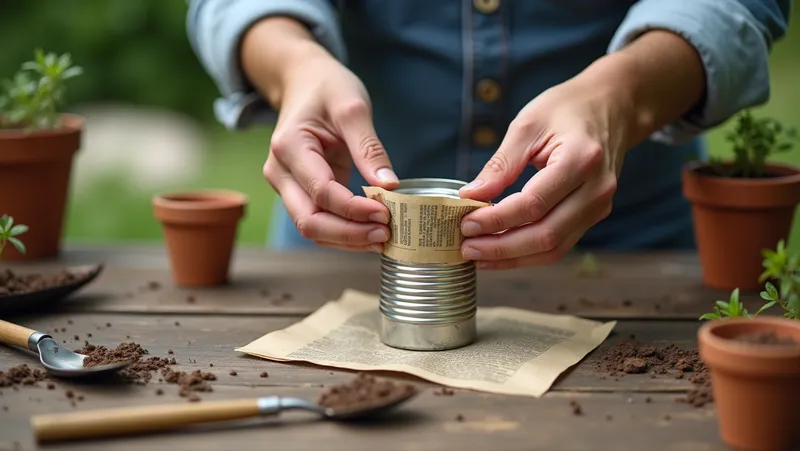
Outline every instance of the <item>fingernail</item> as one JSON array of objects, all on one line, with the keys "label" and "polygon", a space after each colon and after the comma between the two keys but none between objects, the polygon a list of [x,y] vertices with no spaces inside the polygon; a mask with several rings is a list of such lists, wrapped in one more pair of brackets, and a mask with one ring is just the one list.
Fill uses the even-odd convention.
[{"label": "fingernail", "polygon": [[388,237],[384,230],[380,229],[375,229],[369,233],[367,237],[369,242],[381,243],[387,241]]},{"label": "fingernail", "polygon": [[460,189],[461,190],[463,190],[468,191],[473,190],[481,186],[484,182],[480,179],[476,179],[471,182]]},{"label": "fingernail", "polygon": [[466,236],[476,236],[481,234],[481,225],[476,222],[472,221],[468,221],[463,223],[461,228],[462,230],[462,234]]},{"label": "fingernail", "polygon": [[377,177],[384,182],[398,182],[398,178],[392,169],[386,168],[380,168],[376,173]]},{"label": "fingernail", "polygon": [[373,213],[369,215],[370,222],[371,221],[386,224],[388,223],[388,219],[386,215],[383,213],[377,212],[379,213]]},{"label": "fingernail", "polygon": [[375,244],[368,246],[368,249],[373,252],[379,253],[383,252],[383,246],[378,244]]},{"label": "fingernail", "polygon": [[481,252],[478,250],[474,248],[468,246],[462,251],[462,255],[465,259],[470,260],[477,260],[481,258]]}]

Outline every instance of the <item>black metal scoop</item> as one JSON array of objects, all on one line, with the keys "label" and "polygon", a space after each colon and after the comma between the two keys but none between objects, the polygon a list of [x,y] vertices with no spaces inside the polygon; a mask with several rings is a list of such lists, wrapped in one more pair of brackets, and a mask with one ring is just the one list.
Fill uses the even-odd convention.
[{"label": "black metal scoop", "polygon": [[29,292],[0,295],[0,314],[6,315],[26,312],[31,311],[40,311],[52,304],[62,301],[92,281],[103,271],[103,264],[95,264],[93,265],[86,265],[74,266],[66,268],[67,271],[77,276],[74,281],[61,285]]},{"label": "black metal scoop", "polygon": [[210,401],[189,404],[185,403],[129,407],[40,415],[31,417],[31,423],[36,439],[40,442],[49,442],[126,435],[137,433],[167,430],[189,425],[233,420],[263,416],[277,415],[286,410],[303,410],[313,412],[328,420],[340,421],[360,419],[386,413],[412,398],[418,392],[410,391],[399,396],[389,397],[360,408],[350,408],[340,411],[327,408],[299,398],[274,396],[251,399]]}]

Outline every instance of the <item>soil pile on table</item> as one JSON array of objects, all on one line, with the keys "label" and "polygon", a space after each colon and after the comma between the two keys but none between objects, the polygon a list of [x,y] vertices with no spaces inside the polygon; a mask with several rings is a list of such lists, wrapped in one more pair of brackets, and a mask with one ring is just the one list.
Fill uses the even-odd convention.
[{"label": "soil pile on table", "polygon": [[37,273],[25,274],[16,274],[10,269],[0,270],[0,296],[15,294],[22,294],[65,285],[72,283],[80,279],[81,274],[72,273],[65,269],[59,271],[51,274],[41,274]]},{"label": "soil pile on table", "polygon": [[382,380],[366,373],[359,373],[353,380],[347,383],[331,387],[321,394],[318,400],[318,405],[331,409],[337,413],[362,411],[388,405],[416,394],[416,389],[413,385],[405,383],[398,383],[388,380]]},{"label": "soil pile on table", "polygon": [[198,392],[209,392],[214,391],[209,382],[217,379],[213,373],[198,370],[191,372],[175,371],[169,366],[177,364],[175,357],[146,357],[150,352],[137,343],[129,342],[124,342],[112,350],[101,345],[95,345],[85,342],[84,348],[74,350],[79,353],[87,355],[83,365],[86,367],[126,361],[133,361],[131,365],[119,372],[120,376],[131,383],[145,385],[150,382],[156,373],[160,372],[162,377],[158,381],[178,385],[180,397],[188,397],[190,401],[199,401]]},{"label": "soil pile on table", "polygon": [[32,369],[26,364],[21,364],[4,371],[0,371],[0,387],[15,387],[19,385],[36,385],[37,382],[45,380],[48,376],[47,373],[39,369]]},{"label": "soil pile on table", "polygon": [[700,360],[698,349],[683,349],[672,343],[659,347],[641,344],[632,339],[620,341],[612,347],[605,351],[595,365],[595,369],[601,378],[619,378],[631,374],[640,374],[649,373],[653,379],[658,375],[671,375],[677,379],[682,379],[689,373],[687,380],[694,385],[687,393],[685,397],[679,397],[677,401],[684,402],[696,407],[700,407],[713,401],[710,379],[705,364]]}]

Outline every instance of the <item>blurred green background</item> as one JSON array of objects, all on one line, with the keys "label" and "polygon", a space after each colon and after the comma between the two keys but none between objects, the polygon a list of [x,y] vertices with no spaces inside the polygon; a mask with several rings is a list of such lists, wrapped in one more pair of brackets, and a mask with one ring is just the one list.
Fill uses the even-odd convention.
[{"label": "blurred green background", "polygon": [[[70,241],[92,241],[161,240],[160,228],[152,215],[150,200],[154,193],[174,189],[218,187],[239,190],[249,194],[251,202],[239,235],[242,242],[256,244],[265,242],[274,193],[262,176],[261,169],[266,157],[271,129],[262,128],[244,132],[229,132],[214,121],[211,104],[218,93],[188,45],[185,28],[185,0],[30,0],[0,2],[0,78],[11,76],[23,61],[30,59],[36,46],[54,52],[69,52],[85,70],[84,76],[71,81],[68,90],[69,108],[87,115],[90,123],[76,167],[66,232]],[[766,106],[756,109],[756,114],[769,114],[800,130],[800,8],[794,8],[789,34],[775,47],[771,58],[772,98]],[[709,133],[713,154],[728,152],[722,135],[731,122]],[[800,148],[781,156],[780,160],[800,163]],[[795,221],[792,243],[795,248],[800,230],[800,220]]]}]

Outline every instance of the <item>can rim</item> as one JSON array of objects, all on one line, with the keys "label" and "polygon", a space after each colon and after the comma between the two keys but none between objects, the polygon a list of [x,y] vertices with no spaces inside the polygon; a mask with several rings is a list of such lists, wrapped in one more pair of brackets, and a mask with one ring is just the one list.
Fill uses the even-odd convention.
[{"label": "can rim", "polygon": [[[458,197],[459,189],[468,183],[459,180],[440,178],[412,178],[400,180],[399,186],[392,191],[403,194],[422,195],[426,195],[412,191],[416,190],[441,190],[450,192],[454,196]],[[452,197],[445,194],[441,194],[445,197]]]}]

